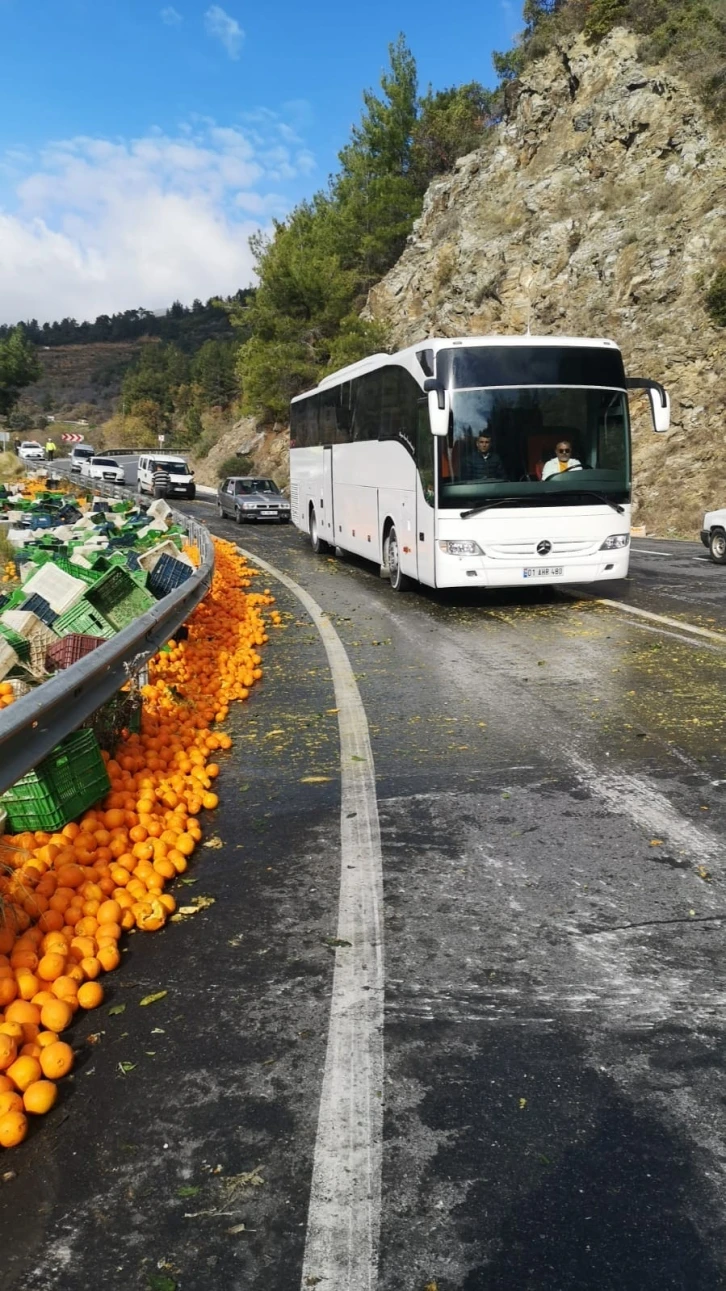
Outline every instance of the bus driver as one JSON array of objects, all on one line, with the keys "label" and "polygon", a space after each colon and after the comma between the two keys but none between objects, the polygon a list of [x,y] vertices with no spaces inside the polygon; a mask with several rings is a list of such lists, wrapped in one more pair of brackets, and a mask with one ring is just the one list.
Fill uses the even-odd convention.
[{"label": "bus driver", "polygon": [[556,456],[545,463],[541,477],[543,481],[569,470],[581,470],[582,466],[580,461],[572,456],[572,444],[568,441],[560,441],[555,447]]}]

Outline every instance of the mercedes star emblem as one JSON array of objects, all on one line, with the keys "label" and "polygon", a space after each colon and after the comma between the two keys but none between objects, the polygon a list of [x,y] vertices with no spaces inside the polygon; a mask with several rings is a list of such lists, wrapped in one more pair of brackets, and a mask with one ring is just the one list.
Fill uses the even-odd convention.
[{"label": "mercedes star emblem", "polygon": [[551,552],[552,548],[552,543],[548,540],[542,540],[537,545],[537,553],[542,556],[545,556]]}]

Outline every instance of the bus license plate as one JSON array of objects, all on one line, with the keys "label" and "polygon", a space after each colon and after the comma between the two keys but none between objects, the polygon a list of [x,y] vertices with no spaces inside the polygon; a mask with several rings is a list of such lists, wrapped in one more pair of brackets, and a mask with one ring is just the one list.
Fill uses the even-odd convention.
[{"label": "bus license plate", "polygon": [[525,579],[530,578],[559,577],[563,577],[563,567],[560,566],[556,567],[547,567],[525,568],[523,571],[523,576]]}]

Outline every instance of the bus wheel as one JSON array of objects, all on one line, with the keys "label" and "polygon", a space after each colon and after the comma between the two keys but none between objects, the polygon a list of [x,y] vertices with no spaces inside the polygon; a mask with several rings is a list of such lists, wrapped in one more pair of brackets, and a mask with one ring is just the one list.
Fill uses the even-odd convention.
[{"label": "bus wheel", "polygon": [[388,567],[390,582],[392,589],[397,592],[406,591],[410,585],[410,579],[402,573],[400,566],[400,552],[395,527],[392,527],[389,532],[386,545],[387,551],[387,558],[386,563]]},{"label": "bus wheel", "polygon": [[313,551],[317,553],[322,553],[328,551],[328,544],[320,538],[315,509],[313,506],[310,511],[309,526],[310,540]]},{"label": "bus wheel", "polygon": [[720,564],[726,564],[726,533],[722,530],[716,529],[711,532],[709,539],[709,550],[712,560]]}]

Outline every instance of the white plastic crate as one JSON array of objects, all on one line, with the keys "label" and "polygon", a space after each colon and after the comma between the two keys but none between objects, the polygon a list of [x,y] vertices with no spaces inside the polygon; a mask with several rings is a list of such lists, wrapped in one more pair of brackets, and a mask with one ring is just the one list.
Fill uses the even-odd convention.
[{"label": "white plastic crate", "polygon": [[37,594],[43,597],[58,615],[72,607],[86,591],[86,584],[81,580],[75,578],[48,562],[44,565],[24,584],[23,589],[27,596]]},{"label": "white plastic crate", "polygon": [[0,680],[3,680],[11,670],[17,667],[20,661],[16,652],[4,638],[0,638]]},{"label": "white plastic crate", "polygon": [[20,610],[10,610],[0,614],[0,621],[30,642],[30,659],[28,663],[22,663],[21,666],[27,669],[34,677],[39,678],[46,676],[45,657],[47,646],[58,639],[57,634],[34,613]]},{"label": "white plastic crate", "polygon": [[175,543],[169,538],[150,548],[139,557],[139,566],[149,574],[163,555],[168,555],[184,564],[194,567],[190,558],[178,549]]}]

